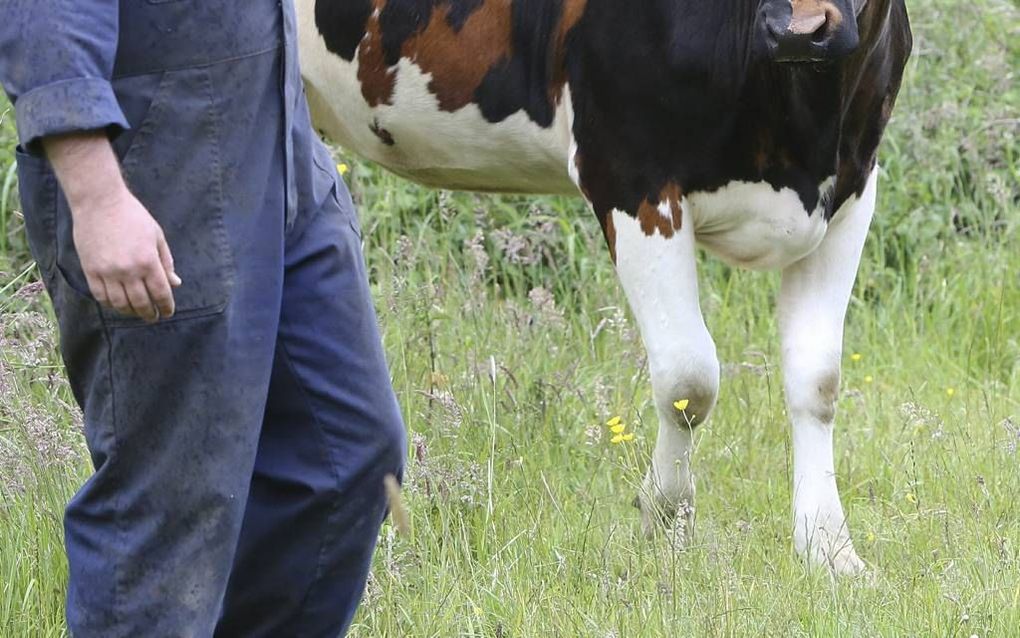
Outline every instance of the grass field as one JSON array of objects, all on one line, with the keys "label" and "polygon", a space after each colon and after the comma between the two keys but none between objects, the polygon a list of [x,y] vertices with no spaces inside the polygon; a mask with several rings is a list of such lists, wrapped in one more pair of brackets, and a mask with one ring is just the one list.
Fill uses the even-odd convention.
[{"label": "grass field", "polygon": [[[883,153],[879,208],[849,312],[836,455],[840,486],[858,552],[873,569],[866,578],[838,580],[804,569],[791,550],[789,431],[783,408],[774,305],[779,275],[735,271],[710,258],[702,259],[703,308],[724,365],[722,394],[712,420],[697,430],[698,523],[693,544],[681,553],[643,537],[631,501],[648,461],[657,428],[644,354],[594,220],[578,200],[481,196],[425,190],[344,156],[360,206],[374,291],[397,389],[411,436],[406,502],[413,522],[408,538],[384,525],[372,579],[351,635],[356,636],[901,636],[1020,636],[1020,30],[1020,9],[1008,0],[917,0],[910,3],[916,39],[914,56]],[[77,411],[62,376],[52,316],[25,247],[13,184],[5,184],[15,142],[10,112],[0,127],[0,531],[0,638],[61,636],[65,565],[61,542],[62,505],[88,473]],[[611,445],[604,423],[618,414],[638,436],[630,443]]]}]

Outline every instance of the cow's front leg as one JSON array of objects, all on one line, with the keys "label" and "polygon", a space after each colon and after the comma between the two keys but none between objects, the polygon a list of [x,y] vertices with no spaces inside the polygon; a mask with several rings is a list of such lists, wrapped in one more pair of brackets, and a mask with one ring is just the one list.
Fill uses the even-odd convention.
[{"label": "cow's front leg", "polygon": [[844,318],[855,278],[865,238],[875,207],[876,177],[873,173],[861,197],[848,200],[836,214],[824,239],[816,251],[784,271],[779,303],[779,314],[787,407],[791,419],[794,463],[793,484],[794,545],[799,554],[812,564],[825,565],[837,573],[855,573],[865,568],[853,547],[837,488],[833,455],[833,426],[839,387]]},{"label": "cow's front leg", "polygon": [[639,327],[647,351],[655,405],[659,423],[659,431],[651,465],[639,494],[644,530],[650,535],[660,521],[671,524],[678,515],[682,517],[684,539],[689,538],[693,530],[695,485],[691,470],[692,428],[706,419],[716,400],[719,384],[719,365],[714,344],[704,322],[699,304],[693,223],[683,218],[679,202],[674,198],[661,204],[642,206],[641,215],[660,215],[670,222],[657,224],[614,210],[604,221],[607,238],[614,252],[618,274]]}]

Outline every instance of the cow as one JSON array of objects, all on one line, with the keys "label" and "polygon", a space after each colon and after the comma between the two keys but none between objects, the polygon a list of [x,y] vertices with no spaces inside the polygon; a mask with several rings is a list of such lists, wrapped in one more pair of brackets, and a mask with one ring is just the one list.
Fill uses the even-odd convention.
[{"label": "cow", "polygon": [[841,575],[865,569],[851,541],[834,474],[833,435],[845,314],[876,200],[877,149],[894,104],[913,41],[903,0],[298,0],[298,28],[305,89],[315,125],[331,140],[413,181],[440,188],[507,193],[581,194],[596,216],[646,348],[659,430],[652,461],[638,495],[644,530],[652,532],[664,523],[690,534],[694,521],[695,484],[691,468],[692,430],[709,417],[720,387],[720,363],[699,306],[696,244],[738,268],[783,271],[777,306],[787,411],[793,426],[793,546],[809,565],[822,565]]}]

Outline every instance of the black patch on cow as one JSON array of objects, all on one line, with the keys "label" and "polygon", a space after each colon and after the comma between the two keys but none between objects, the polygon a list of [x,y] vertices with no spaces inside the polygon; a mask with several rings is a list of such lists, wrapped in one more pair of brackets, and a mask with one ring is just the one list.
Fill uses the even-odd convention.
[{"label": "black patch on cow", "polygon": [[461,1],[447,3],[448,11],[446,18],[448,23],[454,31],[460,31],[472,13],[484,4],[484,0],[459,0]]},{"label": "black patch on cow", "polygon": [[[867,72],[868,63],[902,71],[907,52],[894,48],[875,51],[875,39],[883,29],[874,30],[862,44],[861,53],[828,65],[794,65],[771,62],[756,39],[761,33],[753,4],[734,0],[669,0],[635,3],[589,0],[584,15],[567,40],[567,64],[575,115],[574,134],[578,144],[581,184],[605,229],[608,212],[617,209],[635,215],[643,201],[657,202],[666,185],[675,184],[685,193],[714,191],[735,180],[770,183],[777,191],[785,187],[795,190],[808,212],[820,204],[827,219],[845,201],[851,188],[860,192],[870,170],[881,131],[879,105],[859,96],[869,93],[886,100],[894,100],[898,82],[889,81],[893,73]],[[834,174],[838,175],[835,197],[819,201],[818,185]],[[902,10],[902,0],[872,1],[869,10],[882,11],[892,3]],[[902,39],[908,25],[893,18],[892,37]],[[868,160],[847,162],[842,156],[848,153]],[[620,34],[641,34],[630,38],[623,47]],[[859,117],[846,110],[859,103]]]},{"label": "black patch on cow", "polygon": [[315,4],[315,22],[328,50],[348,61],[352,61],[358,46],[364,36],[367,22],[373,9],[372,0],[317,0]]},{"label": "black patch on cow", "polygon": [[[876,161],[877,149],[894,105],[901,84],[905,63],[912,49],[912,41],[906,7],[902,0],[894,0],[889,8],[888,23],[885,29],[880,29],[878,24],[871,25],[871,30],[881,33],[872,41],[862,43],[862,51],[872,51],[871,55],[859,54],[854,67],[856,74],[848,77],[843,93],[852,97],[846,105],[840,149],[840,165],[835,192],[836,208],[853,195],[861,196]],[[887,4],[872,1],[864,6],[860,19],[862,26],[880,22]]]},{"label": "black patch on cow", "polygon": [[403,43],[410,38],[425,28],[430,22],[433,10],[440,0],[392,0],[387,2],[379,17],[379,23],[382,34],[382,44],[386,66],[393,66],[400,60]]},{"label": "black patch on cow", "polygon": [[515,0],[512,5],[512,56],[491,69],[476,91],[475,100],[485,118],[492,122],[498,122],[523,109],[532,121],[543,127],[551,126],[556,109],[551,99],[552,76],[555,72],[551,61],[555,59],[554,44],[563,10],[561,0]]},{"label": "black patch on cow", "polygon": [[386,129],[380,126],[378,119],[374,119],[370,127],[371,132],[377,136],[385,145],[390,146],[395,145],[395,140],[390,132]]}]

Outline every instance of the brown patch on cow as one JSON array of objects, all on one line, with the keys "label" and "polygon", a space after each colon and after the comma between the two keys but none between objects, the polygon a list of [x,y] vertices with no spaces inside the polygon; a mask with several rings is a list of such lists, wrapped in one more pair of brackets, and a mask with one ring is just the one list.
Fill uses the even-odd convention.
[{"label": "brown patch on cow", "polygon": [[[440,4],[430,13],[429,22],[401,44],[401,58],[409,60],[430,76],[428,90],[437,98],[440,110],[454,112],[470,104],[486,76],[493,68],[513,55],[512,0],[484,0],[483,4],[471,12],[461,26],[455,30],[448,18],[451,8],[449,4]],[[364,98],[371,107],[392,103],[396,80],[396,69],[387,65],[384,55],[380,18],[388,0],[373,0],[374,10],[366,26],[366,34],[358,49],[358,77]],[[549,92],[550,103],[555,105],[561,98],[566,81],[565,44],[568,34],[584,13],[587,0],[563,0],[561,18],[549,52],[551,68]]]},{"label": "brown patch on cow", "polygon": [[395,70],[386,66],[379,17],[380,12],[386,4],[386,0],[374,0],[374,13],[370,18],[366,27],[366,33],[358,48],[358,64],[357,75],[361,86],[362,94],[367,104],[372,107],[376,107],[382,104],[392,104],[392,97],[395,85]]},{"label": "brown patch on cow", "polygon": [[[648,237],[654,235],[656,231],[668,240],[682,227],[682,209],[680,201],[680,190],[677,185],[671,183],[661,191],[657,202],[647,199],[638,206],[637,216],[642,230]],[[668,217],[659,210],[661,205],[668,205],[670,214]]]},{"label": "brown patch on cow", "polygon": [[448,19],[449,5],[441,5],[433,11],[428,25],[420,32],[406,41],[402,47],[402,56],[414,62],[424,73],[431,74],[429,89],[436,97],[442,110],[450,112],[458,110],[471,103],[477,89],[491,68],[511,54],[511,3],[504,0],[486,0],[482,6],[473,11],[459,30],[454,30]]},{"label": "brown patch on cow", "polygon": [[812,34],[828,22],[830,31],[839,27],[843,19],[842,13],[837,7],[827,0],[791,0],[792,6],[792,14],[789,29],[790,33],[801,34]]}]

